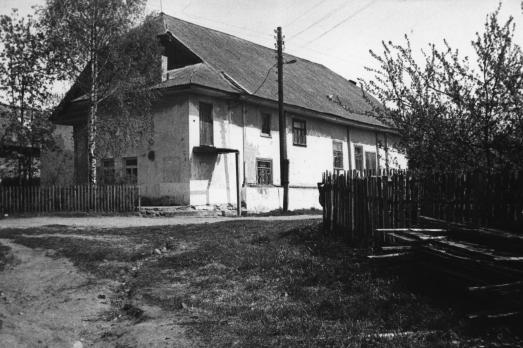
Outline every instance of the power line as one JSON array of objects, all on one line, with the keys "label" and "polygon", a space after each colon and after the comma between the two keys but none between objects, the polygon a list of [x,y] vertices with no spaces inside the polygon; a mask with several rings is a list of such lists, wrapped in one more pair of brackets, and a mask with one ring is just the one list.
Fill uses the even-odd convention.
[{"label": "power line", "polygon": [[336,24],[329,29],[325,31],[321,34],[313,39],[306,42],[303,46],[307,45],[323,37],[329,33],[345,23],[349,20],[353,18],[373,5],[377,0],[371,0],[371,1],[361,8],[353,13],[346,17],[341,21]]},{"label": "power line", "polygon": [[290,26],[298,20],[302,18],[316,8],[323,4],[324,0],[320,0],[314,5],[303,13],[284,25],[284,27],[286,27]]},{"label": "power line", "polygon": [[349,4],[348,2],[344,2],[339,6],[330,11],[319,19],[309,25],[305,28],[289,37],[289,39],[291,39],[297,36],[310,29],[319,23],[323,21],[329,17],[334,13],[340,10],[345,7]]},{"label": "power line", "polygon": [[270,73],[275,66],[276,68],[277,63],[273,64],[268,70],[266,75],[264,79],[261,83],[252,94],[255,95],[264,84],[266,81]]}]

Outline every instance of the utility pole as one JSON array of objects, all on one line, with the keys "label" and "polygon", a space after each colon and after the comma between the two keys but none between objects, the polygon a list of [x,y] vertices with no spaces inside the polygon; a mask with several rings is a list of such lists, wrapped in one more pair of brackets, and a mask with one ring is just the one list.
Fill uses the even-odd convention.
[{"label": "utility pole", "polygon": [[277,57],[278,79],[278,99],[279,121],[279,131],[280,153],[280,176],[281,184],[283,187],[283,211],[288,211],[288,199],[289,177],[289,161],[287,157],[287,144],[286,123],[283,96],[283,48],[282,27],[277,27]]}]

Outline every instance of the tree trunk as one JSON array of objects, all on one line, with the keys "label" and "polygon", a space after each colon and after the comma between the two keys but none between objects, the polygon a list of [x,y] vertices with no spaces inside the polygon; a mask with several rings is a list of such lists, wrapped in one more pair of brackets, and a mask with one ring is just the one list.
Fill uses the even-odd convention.
[{"label": "tree trunk", "polygon": [[97,67],[96,56],[93,55],[93,59],[91,61],[91,75],[90,108],[90,112],[89,112],[87,129],[88,135],[87,145],[88,151],[88,179],[90,184],[96,185],[96,159],[95,155],[96,143],[96,130],[97,108],[98,104],[97,87]]}]

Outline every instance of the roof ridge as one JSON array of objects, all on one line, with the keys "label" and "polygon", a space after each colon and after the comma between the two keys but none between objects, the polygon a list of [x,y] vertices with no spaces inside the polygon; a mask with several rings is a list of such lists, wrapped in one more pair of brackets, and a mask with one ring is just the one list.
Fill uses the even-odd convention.
[{"label": "roof ridge", "polygon": [[[277,51],[274,49],[269,47],[241,37],[219,30],[211,28],[198,24],[170,15],[166,13],[162,12],[162,15],[169,17],[176,20],[208,30],[216,32],[237,39],[245,41],[265,49]],[[335,73],[348,81],[349,79],[342,76],[338,74],[323,64],[313,61],[309,59],[298,56],[288,53],[283,52],[284,56],[286,56],[311,63],[329,70]]]}]

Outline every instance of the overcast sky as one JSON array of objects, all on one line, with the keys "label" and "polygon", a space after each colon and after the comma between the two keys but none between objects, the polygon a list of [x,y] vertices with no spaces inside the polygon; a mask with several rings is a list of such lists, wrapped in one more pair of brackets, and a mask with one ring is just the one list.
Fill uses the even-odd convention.
[{"label": "overcast sky", "polygon": [[[458,48],[463,54],[472,55],[470,43],[476,31],[481,30],[487,14],[497,8],[498,0],[288,0],[284,1],[272,0],[148,0],[148,10],[163,11],[168,14],[185,20],[234,35],[270,47],[274,47],[274,29],[278,26],[282,26],[286,41],[285,51],[292,54],[323,64],[348,79],[369,78],[369,74],[364,70],[364,66],[373,66],[374,62],[368,53],[369,49],[380,51],[380,41],[403,42],[404,33],[408,34],[415,49],[425,48],[430,41],[440,45],[445,37],[453,47]],[[523,46],[523,15],[521,0],[504,0],[501,13],[503,21],[511,14],[517,24],[516,42]],[[16,7],[23,14],[31,12],[31,6],[44,4],[45,0],[0,0],[0,13],[9,13],[11,8]]]}]

